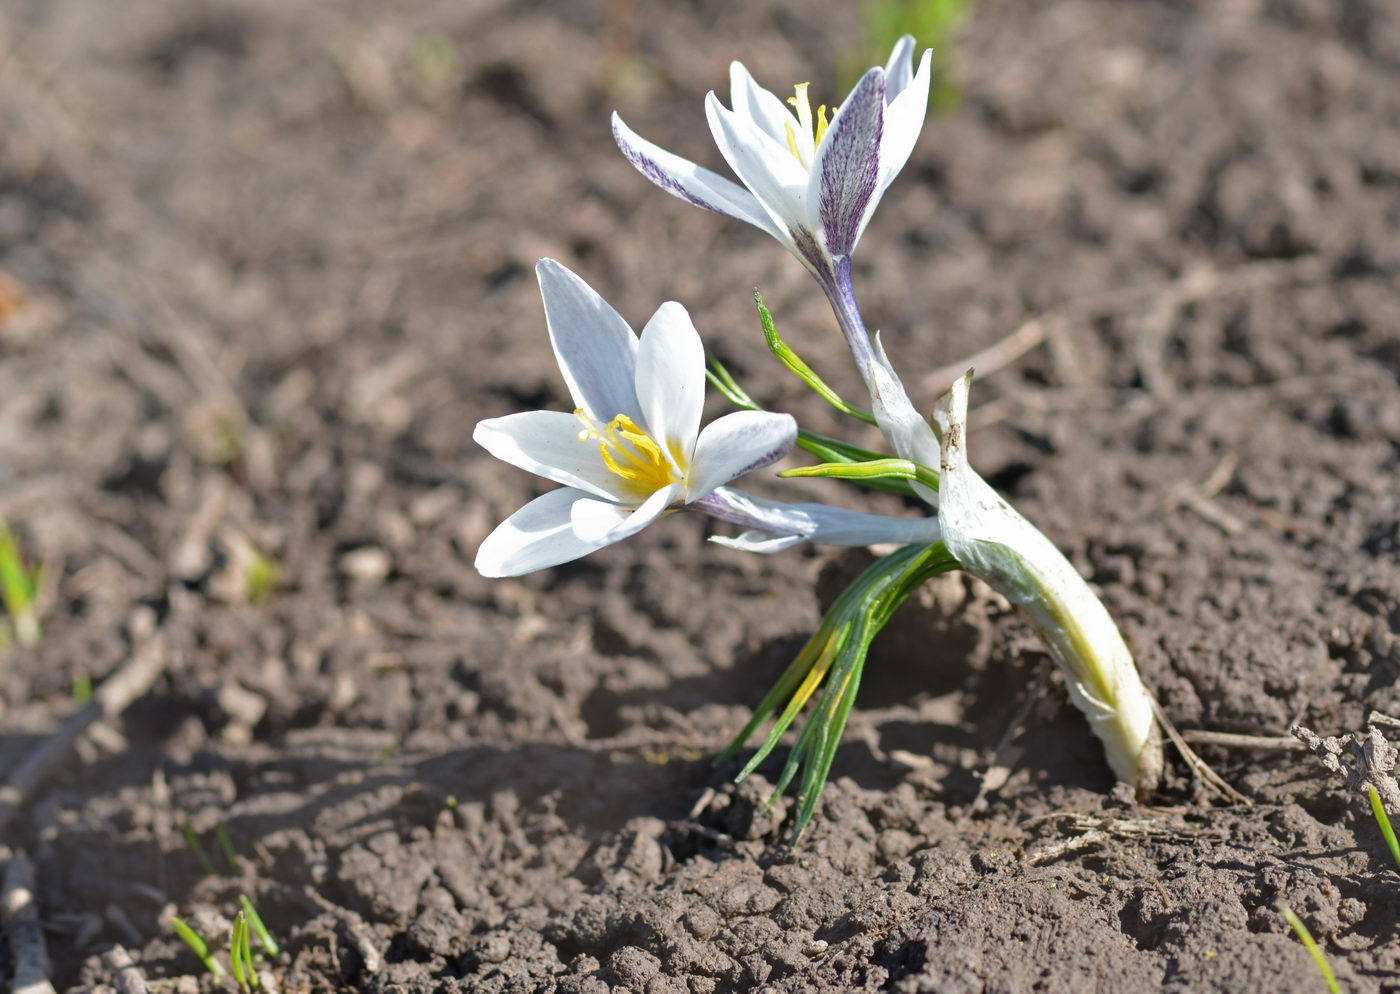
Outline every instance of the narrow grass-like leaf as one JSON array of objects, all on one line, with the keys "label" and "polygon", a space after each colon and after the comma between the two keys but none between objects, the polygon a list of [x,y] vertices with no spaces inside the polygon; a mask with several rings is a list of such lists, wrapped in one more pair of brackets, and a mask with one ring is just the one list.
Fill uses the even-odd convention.
[{"label": "narrow grass-like leaf", "polygon": [[241,865],[235,849],[227,832],[223,825],[219,824],[215,828],[215,834],[223,855],[232,873],[237,874],[241,872]]},{"label": "narrow grass-like leaf", "polygon": [[197,835],[190,819],[186,817],[182,822],[181,829],[187,846],[195,856],[200,867],[206,875],[217,876],[218,872],[214,865],[208,856]]},{"label": "narrow grass-like leaf", "polygon": [[849,629],[848,625],[831,632],[817,651],[815,659],[801,683],[791,695],[789,702],[777,719],[765,740],[737,777],[735,781],[741,781],[751,774],[767,757],[825,676]]},{"label": "narrow grass-like leaf", "polygon": [[209,973],[216,978],[222,978],[224,974],[223,966],[212,956],[205,940],[186,923],[178,917],[172,917],[169,922],[176,933],[201,962]]},{"label": "narrow grass-like leaf", "polygon": [[1367,793],[1374,816],[1396,864],[1400,869],[1400,845],[1378,792],[1374,786],[1368,784]]},{"label": "narrow grass-like leaf", "polygon": [[249,987],[247,976],[248,970],[244,955],[247,939],[247,920],[245,915],[241,910],[234,919],[230,941],[230,956],[233,978],[240,987],[246,991]]},{"label": "narrow grass-like leaf", "polygon": [[1323,952],[1303,922],[1286,903],[1281,900],[1276,904],[1279,910],[1305,948],[1313,959],[1322,975],[1330,994],[1341,994],[1340,988],[1335,976]]},{"label": "narrow grass-like leaf", "polygon": [[263,950],[274,958],[280,955],[280,947],[271,935],[252,902],[246,894],[240,894],[240,904],[248,918],[250,926]]},{"label": "narrow grass-like leaf", "polygon": [[709,367],[706,371],[707,378],[712,385],[735,406],[749,410],[760,410],[759,406],[745,390],[740,386],[720,360],[713,356],[709,357]]},{"label": "narrow grass-like leaf", "polygon": [[770,352],[823,399],[842,413],[871,425],[878,424],[871,412],[850,405],[825,383],[795,351],[783,341],[776,330],[772,317],[765,305],[759,291],[755,289],[754,296],[764,334]]},{"label": "narrow grass-like leaf", "polygon": [[785,470],[778,475],[787,478],[821,477],[853,480],[862,482],[877,479],[916,480],[937,491],[939,478],[937,471],[912,461],[894,458],[878,458],[862,462],[837,461]]},{"label": "narrow grass-like leaf", "polygon": [[22,645],[33,646],[41,640],[42,632],[34,607],[34,598],[37,592],[36,578],[38,572],[27,569],[17,540],[6,524],[0,520],[0,592],[17,641]]}]

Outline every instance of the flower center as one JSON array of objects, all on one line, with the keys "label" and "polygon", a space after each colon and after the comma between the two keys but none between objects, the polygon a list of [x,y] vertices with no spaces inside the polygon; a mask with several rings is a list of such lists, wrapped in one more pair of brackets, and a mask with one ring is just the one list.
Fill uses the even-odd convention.
[{"label": "flower center", "polygon": [[805,82],[795,85],[795,96],[786,100],[795,109],[798,119],[798,130],[789,122],[784,123],[789,151],[809,170],[812,164],[804,154],[804,150],[814,158],[816,149],[821,143],[828,128],[827,109],[825,105],[820,105],[814,119],[808,94],[810,83]]},{"label": "flower center", "polygon": [[580,409],[573,412],[584,428],[577,434],[580,442],[598,441],[601,459],[609,470],[621,479],[637,494],[648,495],[673,483],[681,482],[683,477],[666,455],[659,444],[626,415],[619,413],[606,424],[601,426]]}]

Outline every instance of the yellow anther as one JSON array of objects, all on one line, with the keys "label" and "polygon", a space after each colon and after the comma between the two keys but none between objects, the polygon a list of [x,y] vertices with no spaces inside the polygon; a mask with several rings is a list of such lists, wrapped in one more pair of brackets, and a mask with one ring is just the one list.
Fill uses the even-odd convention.
[{"label": "yellow anther", "polygon": [[828,129],[827,109],[825,105],[820,105],[814,119],[808,93],[810,83],[802,83],[795,86],[795,95],[786,100],[793,107],[797,116],[797,128],[790,122],[784,122],[788,149],[804,166],[810,167],[803,150],[805,143],[799,144],[798,135],[799,130],[804,138],[811,136],[814,149],[820,145]]},{"label": "yellow anther", "polygon": [[600,457],[607,468],[639,495],[648,495],[683,478],[655,440],[626,415],[618,414],[604,426],[600,426],[581,410],[576,410],[575,415],[584,426],[578,436],[580,442],[598,441]]}]

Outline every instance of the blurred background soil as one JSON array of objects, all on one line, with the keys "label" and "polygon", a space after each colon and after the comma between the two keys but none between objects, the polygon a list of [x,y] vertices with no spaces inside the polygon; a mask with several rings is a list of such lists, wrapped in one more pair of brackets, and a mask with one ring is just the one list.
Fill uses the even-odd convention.
[{"label": "blurred background soil", "polygon": [[[785,849],[787,801],[762,809],[777,760],[739,789],[712,762],[865,554],[803,549],[759,559],[706,545],[707,522],[681,515],[585,561],[518,580],[486,582],[470,566],[477,543],[540,484],[489,459],[469,441],[477,419],[568,402],[550,355],[531,265],[546,254],[577,270],[639,327],[664,298],[685,302],[706,340],[762,402],[830,431],[832,415],[766,357],[749,295],[759,285],[790,343],[852,397],[857,389],[826,306],[798,264],[759,232],[669,199],[634,172],[610,142],[610,110],[659,144],[723,170],[704,125],[702,99],[738,57],[775,91],[807,79],[825,103],[872,52],[855,5],[709,0],[675,3],[7,0],[0,16],[0,513],[44,571],[42,641],[0,661],[0,774],[14,767],[131,656],[159,652],[163,675],[119,720],[99,724],[9,825],[3,842],[30,855],[59,990],[117,982],[101,954],[123,943],[156,991],[219,990],[167,924],[174,912],[217,939],[247,892],[284,948],[267,969],[283,990],[526,992],[1321,990],[1315,968],[1274,907],[1286,899],[1322,942],[1347,991],[1394,990],[1400,969],[1395,874],[1370,816],[1303,752],[1206,748],[1205,755],[1251,804],[1206,795],[1180,764],[1146,807],[1114,791],[1099,749],[1023,625],[983,589],[956,576],[937,583],[880,638],[819,814],[800,849]],[[952,107],[931,120],[859,247],[856,288],[921,407],[930,408],[948,367],[1014,332],[1040,344],[975,387],[971,458],[1099,585],[1171,719],[1180,727],[1279,737],[1298,719],[1327,735],[1360,729],[1370,708],[1400,712],[1400,14],[1389,0],[984,0],[940,58]],[[750,484],[770,496],[813,492],[767,475]],[[185,826],[204,842],[212,874],[185,842]],[[830,486],[818,493],[856,507],[860,494]]]}]

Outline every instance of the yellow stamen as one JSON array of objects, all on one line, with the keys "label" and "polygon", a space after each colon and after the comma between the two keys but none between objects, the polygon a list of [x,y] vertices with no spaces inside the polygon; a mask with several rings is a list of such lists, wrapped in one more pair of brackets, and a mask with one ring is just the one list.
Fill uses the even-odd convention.
[{"label": "yellow stamen", "polygon": [[597,440],[601,459],[605,466],[639,496],[646,496],[675,482],[681,482],[683,477],[655,440],[626,415],[619,413],[605,425],[601,427],[580,409],[575,411],[575,415],[584,427],[578,434],[579,441]]},{"label": "yellow stamen", "polygon": [[828,129],[827,109],[826,105],[820,105],[814,119],[808,93],[810,83],[803,82],[795,86],[795,95],[786,100],[794,109],[798,119],[796,129],[791,122],[785,122],[785,132],[789,151],[805,166],[810,166],[797,139],[798,131],[802,133],[803,137],[812,136],[814,149],[820,145]]}]

